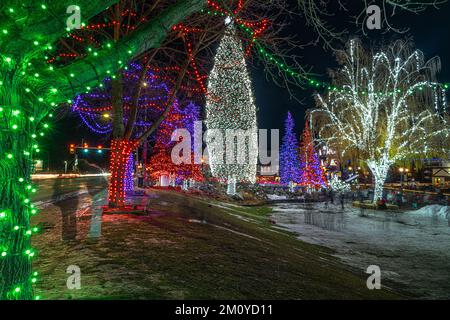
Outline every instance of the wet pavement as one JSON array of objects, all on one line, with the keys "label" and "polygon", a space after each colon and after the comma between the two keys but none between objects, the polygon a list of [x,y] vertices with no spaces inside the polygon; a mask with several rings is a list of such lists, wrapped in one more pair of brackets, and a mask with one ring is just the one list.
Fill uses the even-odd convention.
[{"label": "wet pavement", "polygon": [[325,246],[334,250],[337,257],[350,266],[364,271],[370,265],[378,265],[381,269],[383,286],[383,278],[388,280],[389,286],[394,286],[416,297],[423,298],[450,298],[450,223],[444,215],[428,214],[418,214],[413,211],[395,213],[370,210],[363,210],[347,206],[343,211],[339,205],[326,207],[324,203],[308,204],[301,204],[285,203],[274,206],[273,217],[278,225],[298,233],[298,238],[304,241]]}]

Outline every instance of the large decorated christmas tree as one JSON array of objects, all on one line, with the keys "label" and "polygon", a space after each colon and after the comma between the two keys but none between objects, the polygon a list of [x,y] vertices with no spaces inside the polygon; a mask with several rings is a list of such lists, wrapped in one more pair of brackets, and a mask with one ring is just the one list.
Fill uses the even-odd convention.
[{"label": "large decorated christmas tree", "polygon": [[[233,23],[229,22],[225,34],[221,41],[216,54],[213,68],[209,77],[206,110],[206,123],[209,134],[211,129],[218,129],[224,139],[217,143],[223,144],[223,148],[214,148],[212,144],[212,135],[208,135],[208,158],[211,170],[213,176],[222,180],[226,180],[234,176],[237,182],[242,181],[256,182],[256,169],[258,153],[256,132],[257,128],[256,108],[246,64],[244,52]],[[228,150],[225,141],[227,131],[241,136],[248,135],[238,143],[238,139],[228,140]],[[225,154],[234,148],[234,155],[227,158]],[[245,161],[240,161],[237,156],[239,153],[245,157]]]},{"label": "large decorated christmas tree", "polygon": [[301,180],[301,184],[316,189],[327,186],[327,181],[317,153],[314,147],[308,122],[306,122],[302,135],[300,146],[300,160]]},{"label": "large decorated christmas tree", "polygon": [[301,175],[298,148],[298,142],[294,130],[295,123],[291,113],[289,111],[287,117],[285,121],[285,128],[284,135],[282,141],[281,151],[280,156],[280,175],[281,183],[286,184],[291,182],[300,183],[302,174]]}]

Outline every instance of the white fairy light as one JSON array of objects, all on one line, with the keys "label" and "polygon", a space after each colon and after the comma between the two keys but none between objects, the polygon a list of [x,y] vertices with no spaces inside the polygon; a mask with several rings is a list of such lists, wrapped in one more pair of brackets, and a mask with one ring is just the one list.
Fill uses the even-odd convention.
[{"label": "white fairy light", "polygon": [[333,191],[338,192],[347,192],[351,191],[351,188],[349,184],[345,182],[340,180],[335,174],[329,182],[329,186]]},{"label": "white fairy light", "polygon": [[212,129],[220,130],[224,137],[227,130],[243,131],[252,132],[250,136],[245,138],[245,143],[236,143],[237,153],[243,154],[246,161],[242,163],[237,162],[230,163],[224,160],[224,150],[229,151],[230,143],[224,144],[225,148],[217,150],[208,145],[209,161],[212,175],[222,180],[227,180],[231,175],[238,181],[256,182],[256,169],[258,153],[257,136],[257,124],[255,100],[253,95],[251,83],[247,70],[243,48],[237,35],[233,24],[229,24],[225,34],[220,43],[215,57],[214,66],[210,74],[208,84],[208,92],[206,104],[206,123],[208,131]]},{"label": "white fairy light", "polygon": [[[436,88],[440,87],[438,84],[427,80],[434,71],[429,63],[424,62],[423,55],[419,50],[408,55],[406,46],[396,43],[386,52],[382,51],[366,58],[359,45],[355,45],[351,42],[348,50],[344,53],[342,69],[337,74],[337,79],[345,90],[330,91],[327,99],[318,94],[319,108],[312,111],[313,115],[322,113],[325,122],[319,131],[320,139],[328,145],[334,143],[340,144],[343,155],[350,150],[356,150],[365,161],[374,176],[375,184],[374,200],[381,199],[383,186],[389,169],[392,164],[413,154],[425,154],[433,150],[429,144],[430,140],[437,136],[448,136],[450,129],[449,125],[441,113],[440,105],[446,98],[439,99]],[[434,107],[427,104],[426,93],[434,100]]]}]

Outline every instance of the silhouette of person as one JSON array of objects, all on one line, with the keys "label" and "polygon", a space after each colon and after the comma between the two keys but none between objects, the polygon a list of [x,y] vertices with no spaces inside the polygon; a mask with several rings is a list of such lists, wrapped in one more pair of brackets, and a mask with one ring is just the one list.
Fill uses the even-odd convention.
[{"label": "silhouette of person", "polygon": [[75,197],[68,200],[61,199],[61,195],[63,194],[64,184],[64,178],[56,178],[54,182],[53,187],[52,201],[54,205],[60,209],[62,222],[62,240],[76,240],[77,232],[77,220],[76,213],[78,205],[78,197]]}]

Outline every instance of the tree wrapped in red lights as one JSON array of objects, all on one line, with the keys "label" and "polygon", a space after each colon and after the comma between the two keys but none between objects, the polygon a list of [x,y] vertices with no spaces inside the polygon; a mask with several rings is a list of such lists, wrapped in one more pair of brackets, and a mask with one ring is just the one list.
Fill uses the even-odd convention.
[{"label": "tree wrapped in red lights", "polygon": [[172,140],[173,133],[178,129],[187,129],[192,138],[194,133],[194,122],[199,120],[199,116],[200,108],[192,102],[181,111],[177,102],[172,108],[169,114],[161,124],[156,133],[156,140],[153,149],[152,156],[148,165],[148,170],[154,179],[158,179],[162,176],[174,176],[178,181],[186,179],[192,179],[198,181],[202,180],[201,165],[194,163],[193,146],[193,140],[191,137],[191,145],[189,159],[189,163],[184,163],[176,164],[171,157],[172,149],[176,144],[181,142],[182,137],[176,137]]},{"label": "tree wrapped in red lights", "polygon": [[[180,92],[186,90],[201,92],[201,90],[188,85],[191,79],[199,80],[201,76],[195,68],[188,70],[195,60],[196,48],[188,45],[174,27],[174,19],[178,22],[191,13],[198,11],[206,5],[206,1],[192,0],[177,1],[176,5],[170,4],[166,1],[150,2],[142,0],[122,0],[99,16],[80,28],[69,33],[67,38],[61,41],[57,46],[57,50],[48,57],[47,62],[56,66],[87,56],[97,56],[99,50],[111,48],[118,42],[123,42],[136,32],[140,40],[139,47],[144,48],[156,41],[159,45],[148,52],[139,51],[139,56],[133,55],[135,64],[141,66],[140,70],[135,70],[130,74],[127,64],[134,48],[126,48],[130,55],[127,59],[121,58],[113,61],[118,67],[105,70],[109,76],[106,83],[101,84],[109,91],[102,96],[101,89],[88,97],[88,100],[97,102],[86,105],[78,97],[75,103],[76,110],[86,125],[99,134],[111,134],[112,140],[117,142],[111,144],[113,154],[121,155],[110,159],[111,179],[109,203],[111,207],[123,206],[124,183],[118,181],[124,174],[128,161],[122,153],[130,148],[114,151],[114,147],[125,145],[133,145],[137,148],[146,142],[152,133],[156,130],[168,113]],[[154,97],[143,97],[147,90],[147,79],[150,73],[157,73],[158,81],[167,83],[163,97],[157,92]],[[157,21],[168,34],[159,32],[158,28],[153,27],[155,32],[147,32],[144,36],[140,31],[145,30],[150,21]],[[197,20],[205,15],[197,15]],[[153,98],[158,101],[149,102]]]},{"label": "tree wrapped in red lights", "polygon": [[[124,171],[131,172],[126,169],[130,155],[126,156],[126,152],[130,153],[139,146],[138,139],[157,121],[164,109],[170,94],[170,89],[162,79],[166,79],[165,73],[158,69],[149,66],[145,67],[137,63],[131,63],[120,75],[122,83],[123,127],[134,116],[134,132],[130,140],[113,139],[114,143],[111,144],[112,154],[110,161],[110,171],[111,175],[110,188],[110,202],[122,207],[125,190],[125,184],[119,181],[124,178]],[[175,100],[168,115],[161,124],[157,132],[153,155],[149,167],[150,171],[155,178],[162,173],[171,173],[182,179],[190,178],[198,180],[202,178],[199,165],[189,164],[175,165],[171,160],[171,149],[176,142],[171,142],[171,135],[175,129],[187,128],[193,136],[193,122],[199,119],[199,107],[192,102],[188,101],[186,106]],[[80,95],[76,98],[72,108],[80,117],[86,126],[98,134],[108,134],[112,132],[114,137],[114,124],[111,120],[110,114],[113,110],[112,99],[114,95],[114,80],[107,78],[101,90],[96,90],[91,93]],[[143,85],[138,100],[133,100],[133,95],[135,89],[142,81]],[[139,76],[145,70],[145,77]],[[122,147],[130,145],[135,148]],[[134,107],[137,113],[132,114]],[[121,149],[115,150],[116,146]],[[133,105],[133,101],[138,105]]]},{"label": "tree wrapped in red lights", "polygon": [[322,188],[328,185],[323,168],[321,165],[320,160],[316,151],[312,140],[311,133],[308,122],[307,120],[301,137],[300,148],[300,160],[301,182],[302,185],[316,189]]},{"label": "tree wrapped in red lights", "polygon": [[129,141],[125,141],[120,139],[114,139],[111,143],[111,150],[110,171],[111,175],[109,187],[109,200],[112,201],[120,206],[123,206],[125,201],[125,181],[127,170],[127,164],[130,157],[131,152],[135,149],[137,145],[137,141],[133,140]]}]

